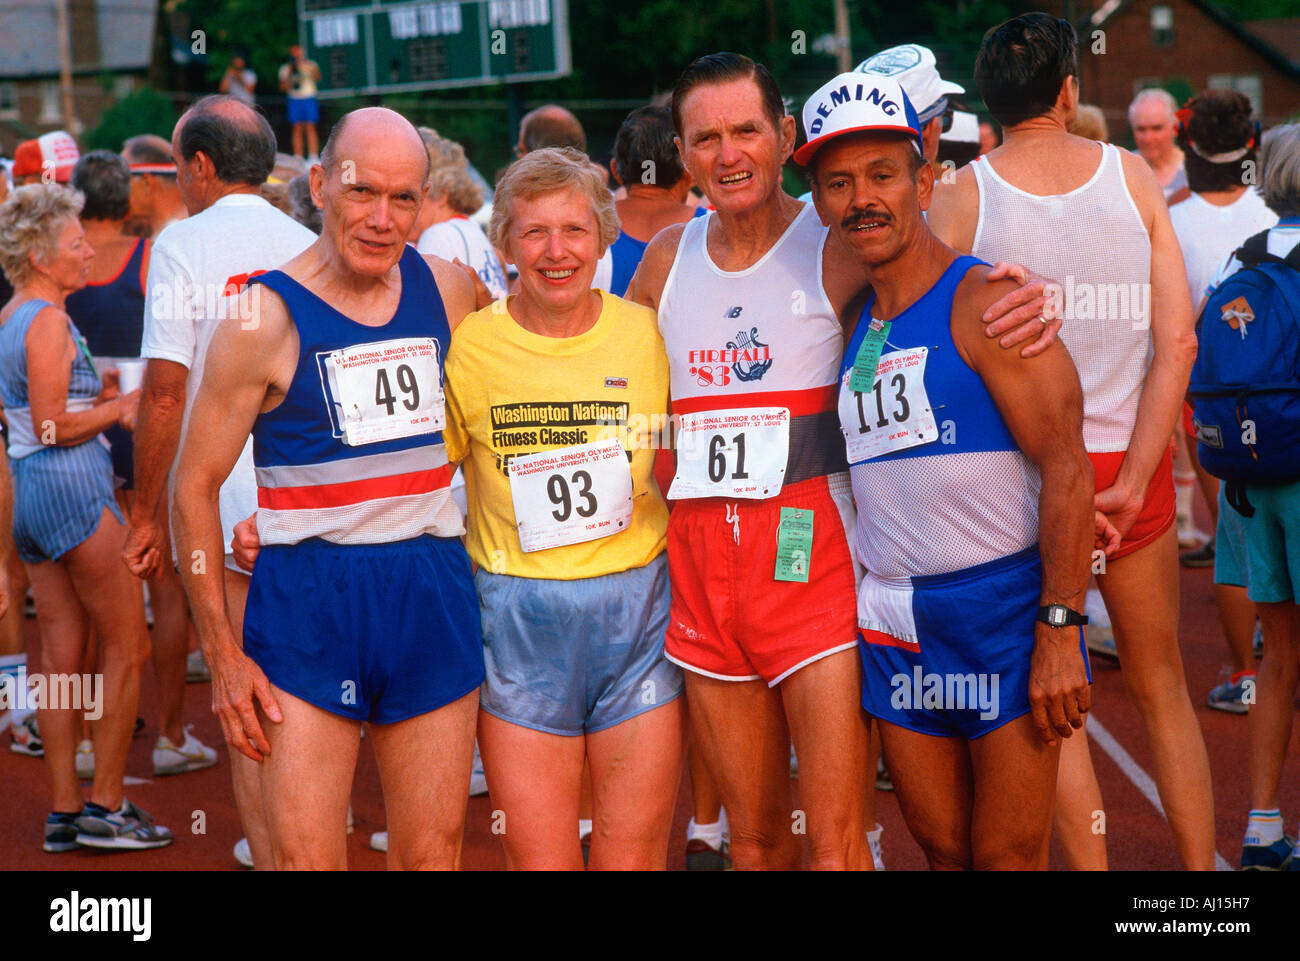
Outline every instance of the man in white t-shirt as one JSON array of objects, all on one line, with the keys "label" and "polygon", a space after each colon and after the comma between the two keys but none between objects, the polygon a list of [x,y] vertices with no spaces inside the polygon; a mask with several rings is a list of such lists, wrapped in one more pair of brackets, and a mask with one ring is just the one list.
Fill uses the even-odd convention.
[{"label": "man in white t-shirt", "polygon": [[[142,356],[148,360],[136,434],[136,495],[123,557],[130,571],[146,579],[173,558],[163,556],[163,543],[156,517],[164,486],[180,448],[202,375],[208,342],[218,322],[237,309],[238,295],[251,276],[274,268],[300,253],[317,239],[313,233],[263,200],[257,190],[274,167],[276,139],[263,115],[237,99],[219,95],[202,99],[177,122],[172,141],[179,190],[191,216],[162,230],[153,246],[147,283]],[[269,841],[261,809],[256,762],[230,752],[236,798],[255,863],[271,864]],[[256,511],[256,490],[250,441],[220,492],[223,537],[228,549],[236,522]],[[234,636],[240,637],[249,581],[228,553],[224,558],[226,590]],[[222,563],[218,558],[188,557],[178,561],[191,566]]]}]

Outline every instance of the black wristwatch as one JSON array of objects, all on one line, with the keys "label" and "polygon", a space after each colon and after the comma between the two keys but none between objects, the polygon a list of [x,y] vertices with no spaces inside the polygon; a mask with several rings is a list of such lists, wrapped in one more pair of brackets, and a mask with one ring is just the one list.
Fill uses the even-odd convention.
[{"label": "black wristwatch", "polygon": [[1039,607],[1036,620],[1052,627],[1081,626],[1089,623],[1089,618],[1084,614],[1079,613],[1064,605],[1057,604]]}]

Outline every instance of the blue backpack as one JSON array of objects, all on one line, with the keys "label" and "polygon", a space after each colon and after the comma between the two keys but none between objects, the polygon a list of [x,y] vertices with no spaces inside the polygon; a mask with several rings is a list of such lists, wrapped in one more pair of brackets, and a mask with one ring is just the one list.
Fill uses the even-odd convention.
[{"label": "blue backpack", "polygon": [[1284,259],[1267,253],[1268,230],[1250,237],[1234,254],[1243,267],[1224,281],[1207,301],[1196,325],[1199,350],[1189,381],[1200,462],[1209,473],[1228,482],[1226,497],[1245,516],[1254,514],[1244,496],[1243,486],[1277,486],[1300,480],[1300,244]]}]

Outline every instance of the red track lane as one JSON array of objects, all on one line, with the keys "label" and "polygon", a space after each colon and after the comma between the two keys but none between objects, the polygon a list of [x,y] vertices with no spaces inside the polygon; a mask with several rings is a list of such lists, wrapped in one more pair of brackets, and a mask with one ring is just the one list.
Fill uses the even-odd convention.
[{"label": "red track lane", "polygon": [[[127,788],[128,796],[178,836],[170,847],[148,852],[108,853],[84,849],[60,855],[46,855],[41,848],[48,798],[43,762],[7,751],[8,735],[0,739],[0,777],[4,800],[0,804],[0,869],[136,870],[201,868],[238,870],[230,852],[240,834],[224,747],[217,767],[176,777],[153,779],[150,750],[157,734],[153,675],[146,670],[140,713],[148,722],[131,749],[128,773],[152,782]],[[1210,755],[1215,791],[1217,850],[1235,869],[1249,805],[1246,757],[1246,718],[1208,709],[1204,701],[1209,688],[1227,677],[1228,660],[1211,594],[1212,573],[1208,570],[1182,571],[1181,638],[1190,689]],[[1110,866],[1114,869],[1147,870],[1181,868],[1168,826],[1143,794],[1094,741],[1092,752],[1104,798]],[[1094,660],[1094,715],[1150,776],[1152,769],[1144,728],[1117,668]],[[385,868],[385,856],[366,847],[370,833],[384,828],[383,804],[373,752],[363,744],[352,797],[357,826],[348,843],[351,868],[374,870]],[[877,791],[877,818],[884,827],[883,843],[886,866],[892,870],[924,869],[923,854],[907,832],[892,793]],[[470,799],[463,860],[468,869],[503,869],[504,859],[498,839],[490,833],[492,805],[489,796]],[[219,724],[210,712],[210,685],[192,684],[186,687],[185,714],[201,740],[213,747],[222,744]],[[1300,726],[1296,724],[1280,791],[1288,834],[1300,815]],[[670,847],[669,868],[684,869],[684,830],[690,815],[689,786],[682,784]],[[1058,846],[1053,845],[1052,868],[1066,867]],[[192,833],[201,811],[206,821],[206,834]],[[37,643],[35,620],[28,622],[29,636]],[[1199,524],[1205,530],[1209,520],[1201,515]]]}]

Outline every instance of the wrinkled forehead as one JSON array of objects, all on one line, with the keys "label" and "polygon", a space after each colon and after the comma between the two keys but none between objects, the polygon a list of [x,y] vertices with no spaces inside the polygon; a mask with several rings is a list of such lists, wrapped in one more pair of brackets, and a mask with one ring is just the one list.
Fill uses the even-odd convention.
[{"label": "wrinkled forehead", "polygon": [[751,76],[699,84],[690,90],[682,101],[681,114],[684,135],[688,137],[693,128],[722,126],[729,127],[750,122],[771,126],[765,109],[762,94],[756,79]]}]

